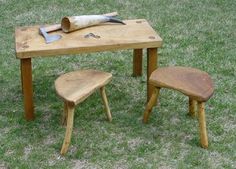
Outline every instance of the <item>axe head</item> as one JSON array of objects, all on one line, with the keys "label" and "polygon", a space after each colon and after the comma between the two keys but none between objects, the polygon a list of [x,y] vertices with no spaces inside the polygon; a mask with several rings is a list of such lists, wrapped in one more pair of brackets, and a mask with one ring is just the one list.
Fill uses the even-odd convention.
[{"label": "axe head", "polygon": [[40,27],[39,30],[40,34],[44,37],[45,41],[47,44],[50,43],[51,43],[60,39],[61,39],[62,36],[60,35],[49,35],[47,32],[44,27]]}]

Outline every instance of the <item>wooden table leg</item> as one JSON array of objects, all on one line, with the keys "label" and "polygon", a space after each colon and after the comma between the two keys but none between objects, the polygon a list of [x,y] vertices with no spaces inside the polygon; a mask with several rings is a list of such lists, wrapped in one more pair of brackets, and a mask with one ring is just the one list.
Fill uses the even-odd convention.
[{"label": "wooden table leg", "polygon": [[133,75],[134,77],[141,76],[142,74],[142,64],[143,50],[141,49],[134,49],[133,52]]},{"label": "wooden table leg", "polygon": [[157,67],[158,57],[157,52],[157,48],[148,48],[147,51],[147,102],[148,102],[151,96],[154,89],[154,86],[153,86],[148,83],[149,79],[149,78],[151,74]]},{"label": "wooden table leg", "polygon": [[22,86],[23,98],[24,104],[25,116],[26,120],[33,120],[34,118],[34,113],[33,98],[33,94],[32,77],[32,73],[31,58],[26,58],[28,59],[21,59],[21,76]]}]

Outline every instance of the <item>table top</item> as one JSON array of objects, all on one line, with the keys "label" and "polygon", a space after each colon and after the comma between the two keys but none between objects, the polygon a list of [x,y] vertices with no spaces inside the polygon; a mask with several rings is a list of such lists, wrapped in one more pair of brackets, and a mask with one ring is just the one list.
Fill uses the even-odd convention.
[{"label": "table top", "polygon": [[[69,33],[65,33],[60,30],[48,34],[59,34],[63,37],[59,40],[49,44],[46,44],[44,39],[39,33],[39,26],[20,27],[15,30],[16,55],[18,59],[30,58],[40,56],[48,56],[57,55],[74,54],[96,52],[105,51],[109,51],[125,49],[154,48],[161,47],[162,43],[162,40],[145,19],[138,19],[134,20],[125,20],[126,25],[117,24],[111,23],[106,23],[86,28]],[[88,36],[85,35],[92,33],[98,37]]]}]

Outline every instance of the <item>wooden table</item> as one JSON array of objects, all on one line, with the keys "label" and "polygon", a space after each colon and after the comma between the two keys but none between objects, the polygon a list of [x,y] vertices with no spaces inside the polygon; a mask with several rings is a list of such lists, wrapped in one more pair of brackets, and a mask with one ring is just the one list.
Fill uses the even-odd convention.
[{"label": "wooden table", "polygon": [[[64,55],[97,52],[129,49],[133,49],[133,76],[142,76],[142,63],[143,49],[147,47],[147,79],[150,75],[157,67],[157,48],[161,47],[162,40],[145,19],[138,19],[136,20],[125,20],[126,25],[114,24],[102,24],[77,31],[67,34],[60,31],[55,32],[51,34],[58,34],[62,35],[62,39],[49,44],[46,44],[43,38],[39,33],[39,26],[22,27],[16,28],[15,32],[16,54],[17,58],[20,59],[22,88],[24,102],[25,116],[26,120],[30,120],[34,119],[34,106],[33,97],[32,74],[32,68],[31,59],[39,57]],[[154,88],[147,83],[147,99],[149,99],[153,89]],[[96,38],[92,37],[86,37],[90,32],[97,36]]]}]

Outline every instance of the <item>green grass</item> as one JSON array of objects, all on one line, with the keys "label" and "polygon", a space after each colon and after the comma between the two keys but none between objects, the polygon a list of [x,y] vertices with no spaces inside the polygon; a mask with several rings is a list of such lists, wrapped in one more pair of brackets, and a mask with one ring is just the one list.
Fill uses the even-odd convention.
[{"label": "green grass", "polygon": [[[0,138],[0,168],[107,168],[129,168],[133,169],[154,168],[236,168],[236,69],[236,0],[200,0],[196,1],[186,0],[150,0],[146,1],[138,0],[121,0],[117,1],[107,0],[72,0],[68,2],[63,0],[40,1],[32,0],[0,0]],[[63,16],[106,13],[118,10],[121,19],[129,19],[146,18],[163,39],[163,46],[159,51],[159,66],[175,65],[195,67],[208,72],[212,77],[215,83],[215,92],[212,98],[206,103],[206,111],[207,125],[210,145],[208,151],[199,147],[198,121],[187,116],[187,98],[177,92],[166,90],[161,91],[160,105],[154,109],[149,123],[145,125],[141,122],[146,98],[146,75],[136,78],[132,77],[132,50],[76,55],[72,56],[53,57],[33,59],[34,96],[36,120],[28,123],[23,117],[24,112],[22,98],[19,68],[19,60],[15,58],[14,33],[15,27],[39,24],[49,24],[58,23]],[[106,122],[102,103],[99,93],[94,94],[76,108],[74,128],[71,145],[69,151],[65,157],[61,157],[59,153],[66,129],[60,125],[60,119],[63,108],[62,102],[55,93],[54,81],[61,73],[84,68],[92,68],[107,71],[113,73],[113,80],[107,87],[107,93],[113,117],[112,123]],[[144,73],[146,70],[146,63],[144,58]]]}]

